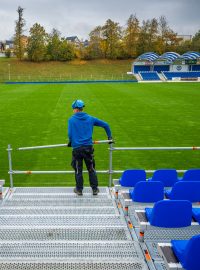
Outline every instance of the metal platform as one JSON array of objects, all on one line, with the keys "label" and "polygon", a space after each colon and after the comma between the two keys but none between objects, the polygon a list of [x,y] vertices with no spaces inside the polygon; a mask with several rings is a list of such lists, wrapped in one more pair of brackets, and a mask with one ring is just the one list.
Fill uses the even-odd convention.
[{"label": "metal platform", "polygon": [[81,261],[84,260],[89,259],[92,261],[101,261],[107,259],[118,261],[131,260],[135,258],[139,259],[142,254],[138,242],[120,241],[116,243],[110,242],[103,243],[98,241],[90,243],[91,242],[63,241],[59,241],[50,243],[48,242],[36,242],[30,241],[26,242],[24,241],[22,242],[0,242],[0,259],[8,259],[12,258],[19,259],[32,259],[36,258],[39,260],[68,259],[73,258]]},{"label": "metal platform", "polygon": [[148,270],[140,245],[138,241],[134,241],[124,216],[120,214],[117,205],[108,188],[100,188],[100,192],[97,196],[93,196],[90,188],[85,188],[81,197],[75,195],[72,188],[28,188],[14,188],[8,192],[6,197],[1,201],[0,210],[0,269],[11,270],[39,269],[46,270],[62,269],[93,270],[107,270],[111,269],[124,270]]},{"label": "metal platform", "polygon": [[110,206],[115,205],[115,202],[110,199],[106,198],[94,198],[78,197],[79,196],[72,198],[56,199],[50,199],[46,198],[46,199],[41,198],[23,199],[19,199],[15,200],[14,198],[9,200],[10,199],[6,200],[1,205],[13,207],[22,206],[20,207],[32,206],[36,207],[41,206],[66,206],[64,207],[70,206],[74,206],[78,207],[85,206],[100,206],[98,207],[105,206]]},{"label": "metal platform", "polygon": [[57,241],[61,240],[70,241],[113,241],[117,242],[118,241],[133,241],[130,234],[128,228],[124,227],[109,227],[101,228],[103,227],[87,228],[60,228],[56,227],[52,228],[41,227],[33,228],[30,227],[26,228],[13,228],[1,227],[0,234],[0,242],[5,241],[36,241]]},{"label": "metal platform", "polygon": [[88,207],[72,207],[74,206],[68,207],[62,207],[64,206],[58,207],[10,207],[2,206],[4,207],[0,207],[0,216],[5,215],[27,215],[25,216],[34,215],[47,215],[45,216],[52,215],[80,215],[81,212],[81,215],[101,215],[105,216],[110,215],[119,215],[119,210],[112,206],[102,207],[92,207],[94,206]]},{"label": "metal platform", "polygon": [[[42,194],[63,194],[70,195],[75,193],[73,192],[74,188],[72,187],[34,187],[17,187],[12,189],[12,193],[17,194],[35,194],[33,195]],[[97,195],[104,194],[109,194],[109,188],[107,187],[99,187],[100,193]],[[84,195],[93,193],[90,187],[86,187],[83,189],[83,193]]]},{"label": "metal platform", "polygon": [[40,270],[148,270],[148,269],[145,263],[140,260],[134,259],[133,259],[126,262],[104,262],[106,261],[100,262],[87,262],[81,261],[83,262],[78,262],[70,260],[71,261],[53,262],[46,261],[40,262],[25,262],[27,261],[21,262],[15,262],[4,260],[1,264],[2,269],[7,270],[25,270],[29,269]]},{"label": "metal platform", "polygon": [[55,215],[51,216],[39,215],[35,216],[31,215],[27,216],[21,215],[22,216],[10,215],[2,215],[4,216],[0,216],[0,226],[19,227],[21,226],[26,227],[32,226],[33,227],[38,226],[55,227],[53,226],[60,227],[79,227],[77,228],[84,227],[117,227],[126,226],[126,223],[123,217],[119,216],[112,216],[114,215],[108,216],[92,216],[72,215],[64,216],[66,215],[60,216],[62,215],[56,216]]}]

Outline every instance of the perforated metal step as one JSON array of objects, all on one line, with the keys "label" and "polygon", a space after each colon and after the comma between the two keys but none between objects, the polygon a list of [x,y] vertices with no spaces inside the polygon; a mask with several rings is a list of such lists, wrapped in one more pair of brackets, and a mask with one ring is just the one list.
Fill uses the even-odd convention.
[{"label": "perforated metal step", "polygon": [[[74,188],[70,187],[17,187],[13,189],[13,193],[17,194],[30,193],[40,194],[41,193],[52,193],[63,194],[73,193]],[[100,192],[99,194],[103,193],[105,194],[109,194],[109,189],[106,187],[99,187]],[[91,193],[91,188],[89,187],[85,187],[83,190],[84,195],[86,193],[92,194]]]},{"label": "perforated metal step", "polygon": [[132,260],[128,262],[78,262],[59,262],[55,263],[47,262],[5,262],[5,259],[1,264],[2,269],[7,270],[26,270],[30,269],[37,270],[146,270],[148,269],[145,264],[145,263],[140,260],[136,259]]},{"label": "perforated metal step", "polygon": [[105,198],[90,198],[78,197],[76,198],[69,198],[61,200],[51,199],[45,198],[47,199],[32,199],[22,200],[24,199],[18,200],[13,199],[9,200],[5,200],[3,203],[3,205],[13,207],[22,206],[26,207],[24,206],[77,206],[75,207],[82,206],[114,206],[115,204],[112,200]]},{"label": "perforated metal step", "polygon": [[125,220],[123,216],[120,216],[115,202],[112,198],[108,188],[100,188],[100,192],[98,196],[91,195],[91,188],[84,188],[83,195],[84,196],[80,197],[73,193],[73,188],[36,188],[23,188],[14,188],[0,206],[0,269],[11,270],[26,270],[30,269],[37,270],[101,270],[148,270],[139,243],[133,241]]},{"label": "perforated metal step", "polygon": [[83,226],[92,227],[113,227],[126,226],[125,220],[122,217],[118,216],[77,216],[73,215],[69,216],[29,216],[11,216],[7,215],[7,216],[3,215],[5,216],[0,216],[0,226],[9,226],[13,227],[22,226],[54,226],[75,227],[79,227],[79,228]]},{"label": "perforated metal step", "polygon": [[117,208],[110,206],[112,207],[75,207],[70,207],[21,207],[0,207],[0,216],[3,215],[119,215]]},{"label": "perforated metal step", "polygon": [[0,241],[29,241],[27,240],[34,241],[53,241],[64,240],[71,241],[69,240],[84,241],[128,241],[132,240],[132,239],[128,230],[126,227],[120,228],[113,227],[107,228],[96,227],[94,228],[36,228],[9,228],[5,227],[5,228],[1,227],[0,232]]},{"label": "perforated metal step", "polygon": [[[74,198],[80,198],[74,193],[58,194],[48,193],[50,194],[46,193],[42,194],[43,193],[37,194],[31,194],[33,193],[27,194],[16,194],[14,193],[10,195],[9,200],[11,199],[18,200],[35,200],[46,199],[50,200],[54,199],[57,200],[62,200]],[[83,199],[84,197],[96,200],[97,198],[100,199],[102,198],[107,199],[105,198],[111,199],[111,196],[108,194],[103,193],[99,193],[98,196],[94,196],[90,193],[83,193]]]},{"label": "perforated metal step", "polygon": [[11,259],[20,258],[22,262],[24,258],[25,259],[35,259],[39,260],[40,259],[44,260],[51,259],[51,260],[56,259],[79,259],[84,260],[89,259],[92,261],[107,259],[114,261],[122,261],[135,258],[139,259],[143,258],[140,248],[138,243],[134,242],[127,241],[106,243],[100,242],[61,242],[37,242],[37,243],[28,241],[30,242],[15,242],[11,243],[1,242],[0,245],[0,258]]}]

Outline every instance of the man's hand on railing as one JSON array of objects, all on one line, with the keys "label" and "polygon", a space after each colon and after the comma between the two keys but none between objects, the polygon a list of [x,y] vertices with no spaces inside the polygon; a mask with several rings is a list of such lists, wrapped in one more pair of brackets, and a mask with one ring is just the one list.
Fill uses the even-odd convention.
[{"label": "man's hand on railing", "polygon": [[67,145],[67,147],[72,147],[71,142],[70,140]]},{"label": "man's hand on railing", "polygon": [[108,141],[109,140],[111,141],[107,143],[110,144],[115,143],[112,137],[108,137]]}]

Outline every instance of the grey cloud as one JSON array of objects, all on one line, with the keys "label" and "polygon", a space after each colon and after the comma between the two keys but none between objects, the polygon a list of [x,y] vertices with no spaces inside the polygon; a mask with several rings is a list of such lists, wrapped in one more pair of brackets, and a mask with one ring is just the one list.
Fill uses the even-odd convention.
[{"label": "grey cloud", "polygon": [[200,28],[199,12],[200,8],[200,0],[133,0],[73,0],[75,1],[67,0],[0,0],[0,16],[1,20],[0,27],[0,40],[10,38],[14,33],[15,21],[17,18],[17,8],[20,4],[24,9],[24,17],[26,20],[26,28],[28,29],[36,22],[37,22],[44,26],[47,32],[51,31],[52,28],[57,28],[62,34],[62,36],[77,35],[81,38],[87,38],[88,34],[95,26],[104,24],[108,18],[120,23],[121,26],[125,25],[128,18],[131,14],[136,14],[140,21],[153,18],[154,17],[158,18],[162,15],[165,15],[172,29],[180,34],[195,34]]}]

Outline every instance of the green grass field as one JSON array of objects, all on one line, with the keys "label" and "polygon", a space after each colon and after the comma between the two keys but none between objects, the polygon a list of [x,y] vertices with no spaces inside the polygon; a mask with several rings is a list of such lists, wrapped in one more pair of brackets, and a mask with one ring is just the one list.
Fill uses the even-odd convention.
[{"label": "green grass field", "polygon": [[[0,85],[0,178],[5,178],[9,185],[7,153],[6,148],[9,143],[13,148],[13,169],[18,170],[71,170],[71,148],[61,148],[19,152],[16,147],[65,143],[67,139],[67,120],[72,113],[71,106],[72,101],[79,98],[84,100],[86,104],[86,112],[106,121],[110,124],[117,146],[191,146],[200,144],[199,138],[200,130],[199,120],[200,116],[200,83],[172,83],[150,84],[124,83],[109,83],[105,84],[85,84],[41,85]],[[168,168],[184,169],[200,167],[200,151],[135,151],[125,152],[114,152],[113,157],[114,169],[141,168],[147,169]],[[14,175],[14,186],[74,186],[74,180],[73,175]],[[95,151],[97,170],[108,169],[108,145],[95,145]],[[95,128],[94,139],[106,139],[105,131],[100,128]],[[100,185],[108,185],[108,175],[99,175]],[[85,174],[86,184],[89,184]]]}]

